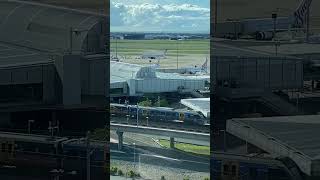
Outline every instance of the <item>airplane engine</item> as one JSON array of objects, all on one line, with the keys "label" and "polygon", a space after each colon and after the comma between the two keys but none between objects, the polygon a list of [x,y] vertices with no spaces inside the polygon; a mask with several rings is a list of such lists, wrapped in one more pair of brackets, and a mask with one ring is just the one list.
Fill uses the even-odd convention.
[{"label": "airplane engine", "polygon": [[272,40],[273,36],[274,36],[273,33],[274,32],[270,32],[266,31],[267,32],[259,31],[261,32],[257,32],[256,35],[256,40]]}]

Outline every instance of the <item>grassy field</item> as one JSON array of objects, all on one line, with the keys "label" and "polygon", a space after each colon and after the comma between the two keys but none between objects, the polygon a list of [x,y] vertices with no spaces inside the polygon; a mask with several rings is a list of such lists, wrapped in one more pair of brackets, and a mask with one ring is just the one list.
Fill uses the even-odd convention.
[{"label": "grassy field", "polygon": [[[208,146],[202,146],[190,144],[182,143],[175,143],[175,148],[180,150],[183,151],[196,154],[207,155],[209,156],[210,154],[210,147]],[[170,143],[169,140],[160,139],[159,142],[162,146],[164,146],[168,148],[170,147]]]},{"label": "grassy field", "polygon": [[[145,50],[163,50],[168,49],[168,56],[176,56],[177,51],[182,54],[208,54],[209,52],[209,44],[210,46],[209,40],[187,40],[183,41],[163,40],[117,40],[118,53],[120,54],[129,55],[141,55],[141,53]],[[111,40],[111,48],[114,52],[115,50],[116,44],[115,40]]]},{"label": "grassy field", "polygon": [[[167,49],[167,59],[161,59],[160,62],[161,67],[170,68],[174,68],[176,65],[177,57],[178,55],[178,60],[181,67],[186,66],[191,66],[200,65],[204,62],[206,57],[210,58],[209,57],[210,49],[210,41],[201,39],[202,40],[185,40],[181,41],[163,40],[117,40],[117,44],[115,40],[111,40],[111,53],[115,56],[116,47],[117,45],[117,50],[118,56],[125,62],[139,64],[149,64],[150,62],[147,60],[136,59],[136,57],[141,56],[144,51],[149,51],[154,50],[159,51],[163,51]],[[154,61],[150,63],[156,63],[154,59]]]}]

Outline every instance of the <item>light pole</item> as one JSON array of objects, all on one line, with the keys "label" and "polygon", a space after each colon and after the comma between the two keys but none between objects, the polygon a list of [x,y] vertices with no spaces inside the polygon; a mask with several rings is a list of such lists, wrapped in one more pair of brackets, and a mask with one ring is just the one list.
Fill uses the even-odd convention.
[{"label": "light pole", "polygon": [[129,124],[129,119],[130,115],[128,114],[126,115],[127,119],[127,124]]},{"label": "light pole", "polygon": [[274,23],[273,36],[273,38],[275,42],[275,51],[277,57],[278,51],[278,45],[279,45],[276,38],[276,30],[277,16],[277,12],[273,12],[272,14],[272,18]]},{"label": "light pole", "polygon": [[275,12],[272,13],[272,17],[274,24],[274,31],[273,29],[274,39],[276,35],[276,27],[277,13]]},{"label": "light pole", "polygon": [[36,121],[32,120],[28,120],[28,133],[31,134],[31,123],[34,123]]},{"label": "light pole", "polygon": [[57,125],[56,126],[52,126],[52,121],[49,121],[49,127],[48,128],[51,134],[51,138],[53,138],[54,134],[54,129],[58,129],[58,133],[59,131],[59,121],[57,121]]},{"label": "light pole", "polygon": [[134,149],[134,169],[136,169],[135,158],[135,143],[133,143]]},{"label": "light pole", "polygon": [[[118,41],[117,43],[117,36],[116,38],[116,58],[118,61],[117,52],[117,47],[118,49],[117,45]],[[119,104],[120,104],[120,103],[119,102]]]},{"label": "light pole", "polygon": [[51,138],[53,138],[53,130],[52,123],[53,122],[49,121],[49,128],[48,126],[49,131],[51,134]]},{"label": "light pole", "polygon": [[147,123],[147,127],[148,125],[148,121],[149,117],[148,116],[146,117]]},{"label": "light pole", "polygon": [[136,117],[137,115],[136,120],[137,126],[138,128],[138,119],[139,115],[138,102],[136,106],[137,108],[137,112]]},{"label": "light pole", "polygon": [[177,48],[176,57],[177,69],[178,71],[178,58],[179,48],[178,44],[178,40],[177,38],[176,43]]}]

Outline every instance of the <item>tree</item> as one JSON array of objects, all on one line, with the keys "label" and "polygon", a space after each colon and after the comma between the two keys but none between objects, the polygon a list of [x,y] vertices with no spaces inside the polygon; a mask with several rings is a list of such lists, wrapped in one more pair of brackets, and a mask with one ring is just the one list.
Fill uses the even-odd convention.
[{"label": "tree", "polygon": [[168,101],[165,99],[160,99],[160,103],[159,102],[159,100],[157,100],[154,104],[154,106],[159,106],[159,104],[160,104],[160,107],[168,107],[169,105]]},{"label": "tree", "polygon": [[146,99],[138,103],[139,106],[149,107],[153,106],[152,105],[151,99],[150,101],[147,97]]},{"label": "tree", "polygon": [[110,170],[110,174],[112,175],[116,175],[116,174],[118,170],[118,168],[116,167],[111,167]]},{"label": "tree", "polygon": [[131,169],[128,174],[128,175],[130,178],[134,178],[135,176],[135,174]]},{"label": "tree", "polygon": [[121,176],[123,176],[125,174],[122,172],[123,171],[119,169],[118,171],[118,175]]},{"label": "tree", "polygon": [[161,180],[166,180],[164,176],[161,176]]}]

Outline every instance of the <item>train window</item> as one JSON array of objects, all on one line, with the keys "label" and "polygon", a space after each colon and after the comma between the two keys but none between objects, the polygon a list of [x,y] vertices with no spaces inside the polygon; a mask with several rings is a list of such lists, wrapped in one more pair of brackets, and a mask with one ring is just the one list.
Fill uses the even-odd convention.
[{"label": "train window", "polygon": [[175,118],[176,117],[176,113],[172,112],[171,112],[167,114],[169,115],[167,116],[170,116],[170,118]]},{"label": "train window", "polygon": [[236,174],[236,166],[234,165],[232,165],[231,172],[234,177]]},{"label": "train window", "polygon": [[4,143],[2,143],[1,148],[2,152],[5,152],[6,150],[6,144]]},{"label": "train window", "polygon": [[224,175],[228,175],[229,173],[229,166],[227,165],[223,165],[223,173]]}]

